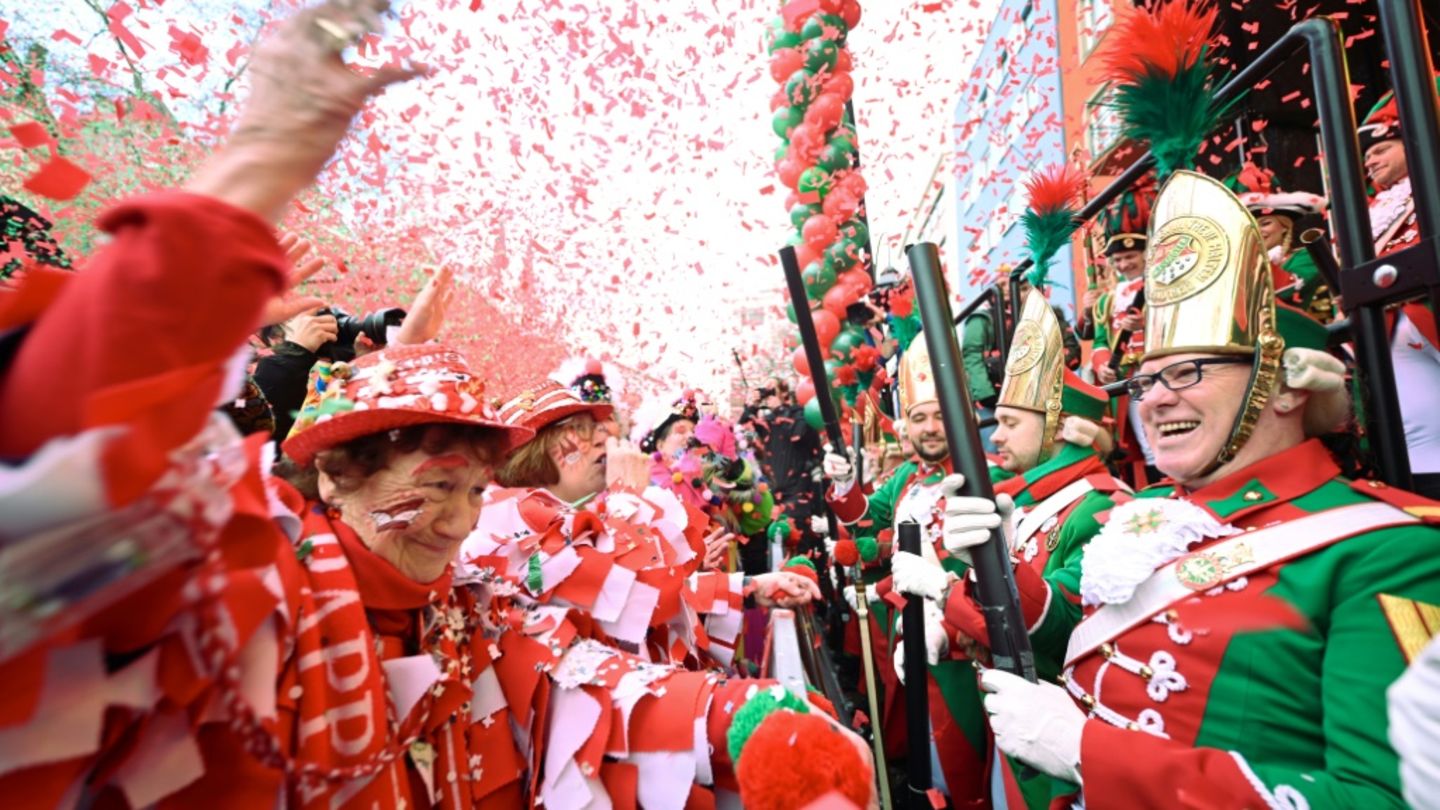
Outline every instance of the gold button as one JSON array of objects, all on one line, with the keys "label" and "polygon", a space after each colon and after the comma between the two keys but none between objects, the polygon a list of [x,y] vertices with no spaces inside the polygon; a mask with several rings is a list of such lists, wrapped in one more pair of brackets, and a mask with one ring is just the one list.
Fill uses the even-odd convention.
[{"label": "gold button", "polygon": [[1243,496],[1246,501],[1254,502],[1263,499],[1264,495],[1257,491],[1247,491]]},{"label": "gold button", "polygon": [[1096,703],[1095,697],[1087,694],[1081,698],[1081,703],[1088,709],[1093,709]]},{"label": "gold button", "polygon": [[1139,674],[1141,678],[1147,681],[1151,680],[1154,674],[1152,669],[1147,666],[1142,665],[1139,670]]},{"label": "gold button", "polygon": [[1057,677],[1057,681],[1059,685],[1064,686],[1068,685],[1069,681],[1068,677],[1062,673]]},{"label": "gold button", "polygon": [[1110,643],[1107,642],[1102,644],[1100,651],[1103,657],[1107,659],[1112,658],[1114,654],[1114,646]]},{"label": "gold button", "polygon": [[1132,721],[1132,722],[1127,723],[1126,729],[1133,731],[1139,731],[1140,727],[1138,723]]}]

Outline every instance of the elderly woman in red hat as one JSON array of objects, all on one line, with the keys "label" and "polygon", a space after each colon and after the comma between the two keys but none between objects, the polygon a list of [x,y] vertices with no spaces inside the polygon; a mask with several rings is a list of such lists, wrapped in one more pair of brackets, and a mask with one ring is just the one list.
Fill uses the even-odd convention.
[{"label": "elderly woman in red hat", "polygon": [[770,574],[752,579],[715,570],[715,560],[701,560],[708,550],[726,548],[724,528],[712,530],[704,511],[685,505],[672,492],[649,483],[649,459],[629,444],[609,436],[604,426],[610,415],[609,404],[586,402],[556,383],[546,381],[515,396],[499,409],[506,423],[534,430],[537,436],[515,452],[497,475],[502,487],[492,490],[478,527],[465,544],[462,557],[478,567],[494,569],[517,584],[529,596],[549,604],[571,607],[592,618],[603,635],[652,660],[725,667],[731,662],[742,619],[741,606],[747,593],[760,605],[796,606],[819,596],[814,583],[790,573]]}]

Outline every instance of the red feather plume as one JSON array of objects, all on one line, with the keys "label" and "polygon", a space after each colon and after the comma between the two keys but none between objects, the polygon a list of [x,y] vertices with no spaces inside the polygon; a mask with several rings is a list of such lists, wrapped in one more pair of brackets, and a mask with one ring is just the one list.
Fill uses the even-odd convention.
[{"label": "red feather plume", "polygon": [[1028,198],[1030,210],[1042,216],[1066,209],[1081,193],[1086,182],[1086,176],[1075,164],[1066,162],[1054,164],[1044,167],[1026,179],[1024,183]]},{"label": "red feather plume", "polygon": [[1208,0],[1175,0],[1161,4],[1151,12],[1136,8],[1121,14],[1107,35],[1099,55],[1102,81],[1132,83],[1142,77],[1158,75],[1172,79],[1201,61],[1207,48],[1212,50],[1217,43],[1214,30],[1219,10]]}]

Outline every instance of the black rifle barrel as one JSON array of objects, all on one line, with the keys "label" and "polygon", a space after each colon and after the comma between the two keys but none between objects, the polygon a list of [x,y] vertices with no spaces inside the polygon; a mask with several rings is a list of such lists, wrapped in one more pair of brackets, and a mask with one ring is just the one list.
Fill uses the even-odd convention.
[{"label": "black rifle barrel", "polygon": [[[954,471],[966,477],[961,495],[991,499],[995,498],[967,387],[936,246],[932,243],[919,243],[906,248],[915,288],[915,292],[946,432],[946,440]],[[969,550],[976,579],[976,598],[985,619],[994,666],[1036,682],[1033,654],[1021,611],[1008,549],[1001,528],[996,528],[986,542]]]},{"label": "black rifle barrel", "polygon": [[[902,612],[905,688],[905,706],[907,725],[908,751],[906,761],[908,796],[905,806],[911,808],[930,808],[927,793],[932,786],[930,763],[930,725],[928,693],[928,667],[924,623],[924,596],[908,595]],[[898,550],[918,555],[922,552],[919,525],[910,519],[898,524]]]},{"label": "black rifle barrel", "polygon": [[779,255],[785,274],[792,306],[794,310],[815,391],[815,396],[818,400],[827,439],[835,452],[843,452],[844,440],[840,429],[837,412],[830,394],[830,387],[824,363],[824,355],[818,339],[809,303],[794,248],[787,246],[780,250]]}]

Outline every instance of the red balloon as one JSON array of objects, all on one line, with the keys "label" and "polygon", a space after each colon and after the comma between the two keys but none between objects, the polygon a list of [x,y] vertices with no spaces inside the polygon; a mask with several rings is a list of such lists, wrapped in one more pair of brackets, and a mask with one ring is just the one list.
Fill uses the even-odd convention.
[{"label": "red balloon", "polygon": [[849,73],[836,71],[822,84],[822,95],[835,95],[844,100],[850,99],[854,91],[854,83]]},{"label": "red balloon", "polygon": [[836,178],[836,185],[846,190],[858,198],[863,198],[868,188],[867,184],[862,174],[858,171],[853,170],[846,173],[844,177]]},{"label": "red balloon", "polygon": [[792,366],[799,375],[807,380],[810,374],[808,359],[802,346],[796,349],[792,356]]},{"label": "red balloon", "polygon": [[798,125],[791,130],[789,156],[808,166],[813,165],[820,150],[825,144],[824,131],[809,123],[807,118],[807,122]]},{"label": "red balloon", "polygon": [[782,86],[770,99],[770,110],[772,113],[785,106],[789,106],[789,100]]},{"label": "red balloon", "polygon": [[824,309],[839,318],[843,318],[848,307],[860,298],[857,291],[838,281],[825,295],[823,301]]},{"label": "red balloon", "polygon": [[838,51],[836,63],[832,70],[837,73],[850,73],[853,67],[853,60],[849,53],[848,48],[842,48]]},{"label": "red balloon", "polygon": [[604,371],[603,366],[599,360],[588,358],[585,363],[585,373],[588,375],[603,375]]},{"label": "red balloon", "polygon": [[822,247],[818,249],[807,243],[803,243],[795,248],[797,264],[802,268],[807,267],[812,263],[820,259],[824,248]]},{"label": "red balloon", "polygon": [[839,221],[849,220],[859,208],[859,199],[844,189],[838,189],[833,191],[825,197],[822,203],[822,208],[825,214]]},{"label": "red balloon", "polygon": [[776,173],[783,185],[793,190],[797,187],[799,177],[805,168],[799,161],[788,157],[776,165]]},{"label": "red balloon", "polygon": [[786,198],[784,204],[784,209],[787,213],[796,206],[800,204],[800,202],[798,194],[791,192]]},{"label": "red balloon", "polygon": [[802,406],[810,401],[815,395],[815,391],[814,384],[811,378],[807,375],[799,381],[796,386],[795,393],[797,401]]},{"label": "red balloon", "polygon": [[839,235],[838,228],[834,220],[823,214],[817,214],[807,219],[802,230],[802,236],[806,245],[814,247],[821,251],[835,241]]},{"label": "red balloon", "polygon": [[819,7],[822,12],[828,14],[840,14],[844,4],[844,0],[819,0]]},{"label": "red balloon", "polygon": [[840,321],[834,314],[822,308],[813,312],[813,317],[816,335],[821,346],[829,346],[839,334],[840,328]]},{"label": "red balloon", "polygon": [[836,287],[844,287],[853,293],[855,300],[867,293],[873,288],[873,281],[863,268],[858,266],[837,276]]},{"label": "red balloon", "polygon": [[805,53],[798,47],[779,50],[772,55],[770,63],[770,72],[774,80],[778,83],[784,84],[795,71],[802,69],[805,64]]},{"label": "red balloon", "polygon": [[844,21],[848,30],[853,30],[859,22],[861,18],[861,8],[858,0],[844,0],[840,15]]},{"label": "red balloon", "polygon": [[840,122],[844,109],[844,98],[832,93],[823,93],[815,99],[805,113],[804,121],[806,126],[811,126],[823,133],[827,133],[836,128]]}]

